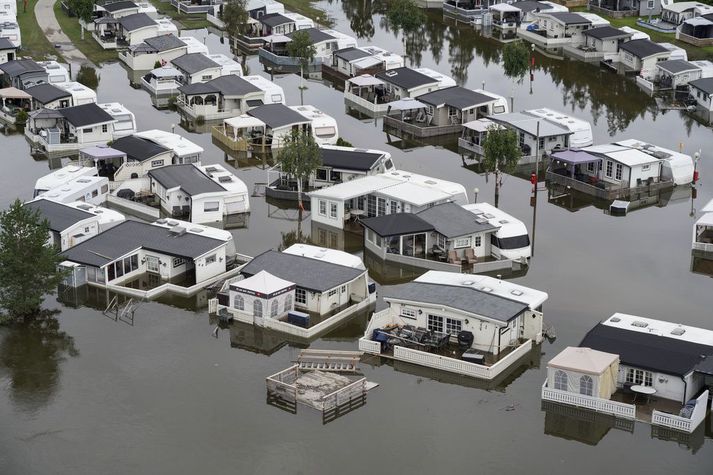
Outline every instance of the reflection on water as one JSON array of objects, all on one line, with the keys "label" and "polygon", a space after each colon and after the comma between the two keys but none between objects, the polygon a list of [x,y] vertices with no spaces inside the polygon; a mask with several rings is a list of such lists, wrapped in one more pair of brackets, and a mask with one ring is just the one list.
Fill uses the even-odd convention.
[{"label": "reflection on water", "polygon": [[[66,307],[75,309],[83,307],[91,308],[103,313],[114,301],[120,306],[124,305],[133,297],[111,291],[108,289],[90,285],[86,285],[79,287],[71,287],[60,285],[55,299]],[[164,305],[191,311],[207,309],[208,299],[212,296],[208,290],[204,289],[191,296],[181,296],[171,293],[165,293],[153,300]],[[135,315],[140,318],[141,310],[140,304]]]},{"label": "reflection on water", "polygon": [[9,381],[9,394],[14,404],[23,411],[34,412],[42,408],[51,401],[59,385],[61,372],[61,363],[68,357],[77,357],[79,353],[75,346],[73,338],[60,329],[59,323],[52,312],[47,311],[42,313],[30,322],[10,326],[0,331],[0,374]]}]

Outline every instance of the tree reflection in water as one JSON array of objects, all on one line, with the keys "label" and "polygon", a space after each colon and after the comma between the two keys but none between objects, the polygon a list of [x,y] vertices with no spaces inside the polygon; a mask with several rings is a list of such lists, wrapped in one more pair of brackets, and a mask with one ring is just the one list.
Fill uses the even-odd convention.
[{"label": "tree reflection in water", "polygon": [[60,330],[60,325],[55,316],[59,312],[42,311],[40,315],[28,322],[10,325],[1,331],[2,339],[0,346],[0,371],[3,375],[3,379],[8,379],[10,396],[14,403],[23,410],[30,412],[38,410],[50,401],[58,387],[60,376],[60,364],[67,356],[76,357],[79,353],[75,346],[74,339],[65,332]]},{"label": "tree reflection in water", "polygon": [[[536,71],[544,71],[550,76],[550,80],[562,90],[563,105],[573,113],[585,110],[589,106],[595,126],[599,120],[606,120],[608,133],[612,136],[626,129],[633,121],[649,113],[654,121],[659,113],[654,99],[641,91],[633,81],[603,70],[596,66],[575,61],[553,59],[537,54],[535,67]],[[424,26],[417,31],[401,37],[408,67],[419,67],[423,60],[423,53],[428,50],[437,65],[441,62],[446,42],[450,73],[458,84],[465,85],[468,80],[468,68],[476,57],[480,58],[487,67],[490,63],[501,64],[501,43],[482,35],[470,25],[445,18],[440,10],[429,10]],[[384,15],[386,2],[382,0],[341,0],[341,7],[355,34],[361,39],[369,40],[375,35],[375,21],[383,31],[392,32],[397,39],[399,31],[393,31]],[[393,45],[381,44],[386,49],[393,49]]]}]

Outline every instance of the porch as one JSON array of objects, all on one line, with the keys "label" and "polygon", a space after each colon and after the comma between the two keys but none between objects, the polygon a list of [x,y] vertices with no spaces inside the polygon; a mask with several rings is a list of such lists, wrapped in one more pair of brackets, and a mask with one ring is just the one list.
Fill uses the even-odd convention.
[{"label": "porch", "polygon": [[447,0],[443,2],[443,10],[444,14],[454,16],[461,19],[468,20],[482,16],[483,13],[488,11],[488,0],[485,0],[484,5],[482,0]]},{"label": "porch", "polygon": [[446,123],[438,123],[435,115],[428,114],[425,105],[414,99],[409,100],[401,100],[390,103],[383,123],[385,130],[395,131],[403,137],[424,138],[446,135],[457,134],[461,132],[463,127],[462,120],[462,115],[459,110],[456,114],[449,114]]},{"label": "porch", "polygon": [[628,16],[635,16],[639,14],[639,10],[634,8],[632,0],[590,0],[588,6],[589,11],[596,14],[602,14],[614,18],[622,18]]},{"label": "porch", "polygon": [[704,254],[713,253],[713,213],[707,213],[700,218],[694,225],[694,231],[692,249],[696,251],[703,251]]}]

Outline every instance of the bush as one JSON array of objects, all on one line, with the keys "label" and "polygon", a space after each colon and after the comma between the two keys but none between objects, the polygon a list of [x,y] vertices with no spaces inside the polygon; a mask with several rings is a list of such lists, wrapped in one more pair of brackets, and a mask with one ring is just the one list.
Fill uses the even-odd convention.
[{"label": "bush", "polygon": [[177,97],[173,96],[168,99],[168,108],[172,111],[177,111]]},{"label": "bush", "polygon": [[338,146],[349,147],[353,147],[353,145],[348,141],[340,137],[337,140],[336,145]]},{"label": "bush", "polygon": [[16,125],[22,125],[26,124],[28,117],[28,113],[23,109],[22,109],[17,113],[16,118]]},{"label": "bush", "polygon": [[76,81],[92,89],[97,90],[99,82],[99,78],[94,68],[88,65],[82,65],[77,75]]},{"label": "bush", "polygon": [[154,69],[156,69],[162,67],[162,65],[161,61],[157,60],[158,61],[155,61],[154,65]]},{"label": "bush", "polygon": [[200,126],[204,124],[205,122],[205,117],[202,115],[198,115],[195,120],[196,125]]}]

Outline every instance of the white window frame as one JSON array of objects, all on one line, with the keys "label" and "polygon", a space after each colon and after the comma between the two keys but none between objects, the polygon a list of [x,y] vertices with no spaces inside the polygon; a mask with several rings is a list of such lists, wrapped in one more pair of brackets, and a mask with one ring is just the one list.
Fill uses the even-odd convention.
[{"label": "white window frame", "polygon": [[324,200],[319,200],[318,205],[318,211],[319,215],[324,216],[328,215],[327,214],[326,209],[326,201]]},{"label": "white window frame", "polygon": [[443,333],[444,331],[444,317],[439,315],[429,314],[427,318],[427,326],[428,330],[435,331]]},{"label": "white window frame", "polygon": [[400,316],[406,318],[413,319],[417,319],[417,310],[415,309],[409,308],[402,306],[400,310]]},{"label": "white window frame", "polygon": [[454,248],[458,249],[459,248],[466,248],[471,247],[471,237],[466,237],[468,238],[459,238],[454,240],[453,243]]},{"label": "white window frame", "polygon": [[296,288],[295,291],[295,303],[306,305],[307,301],[307,291],[304,289],[300,288]]}]

